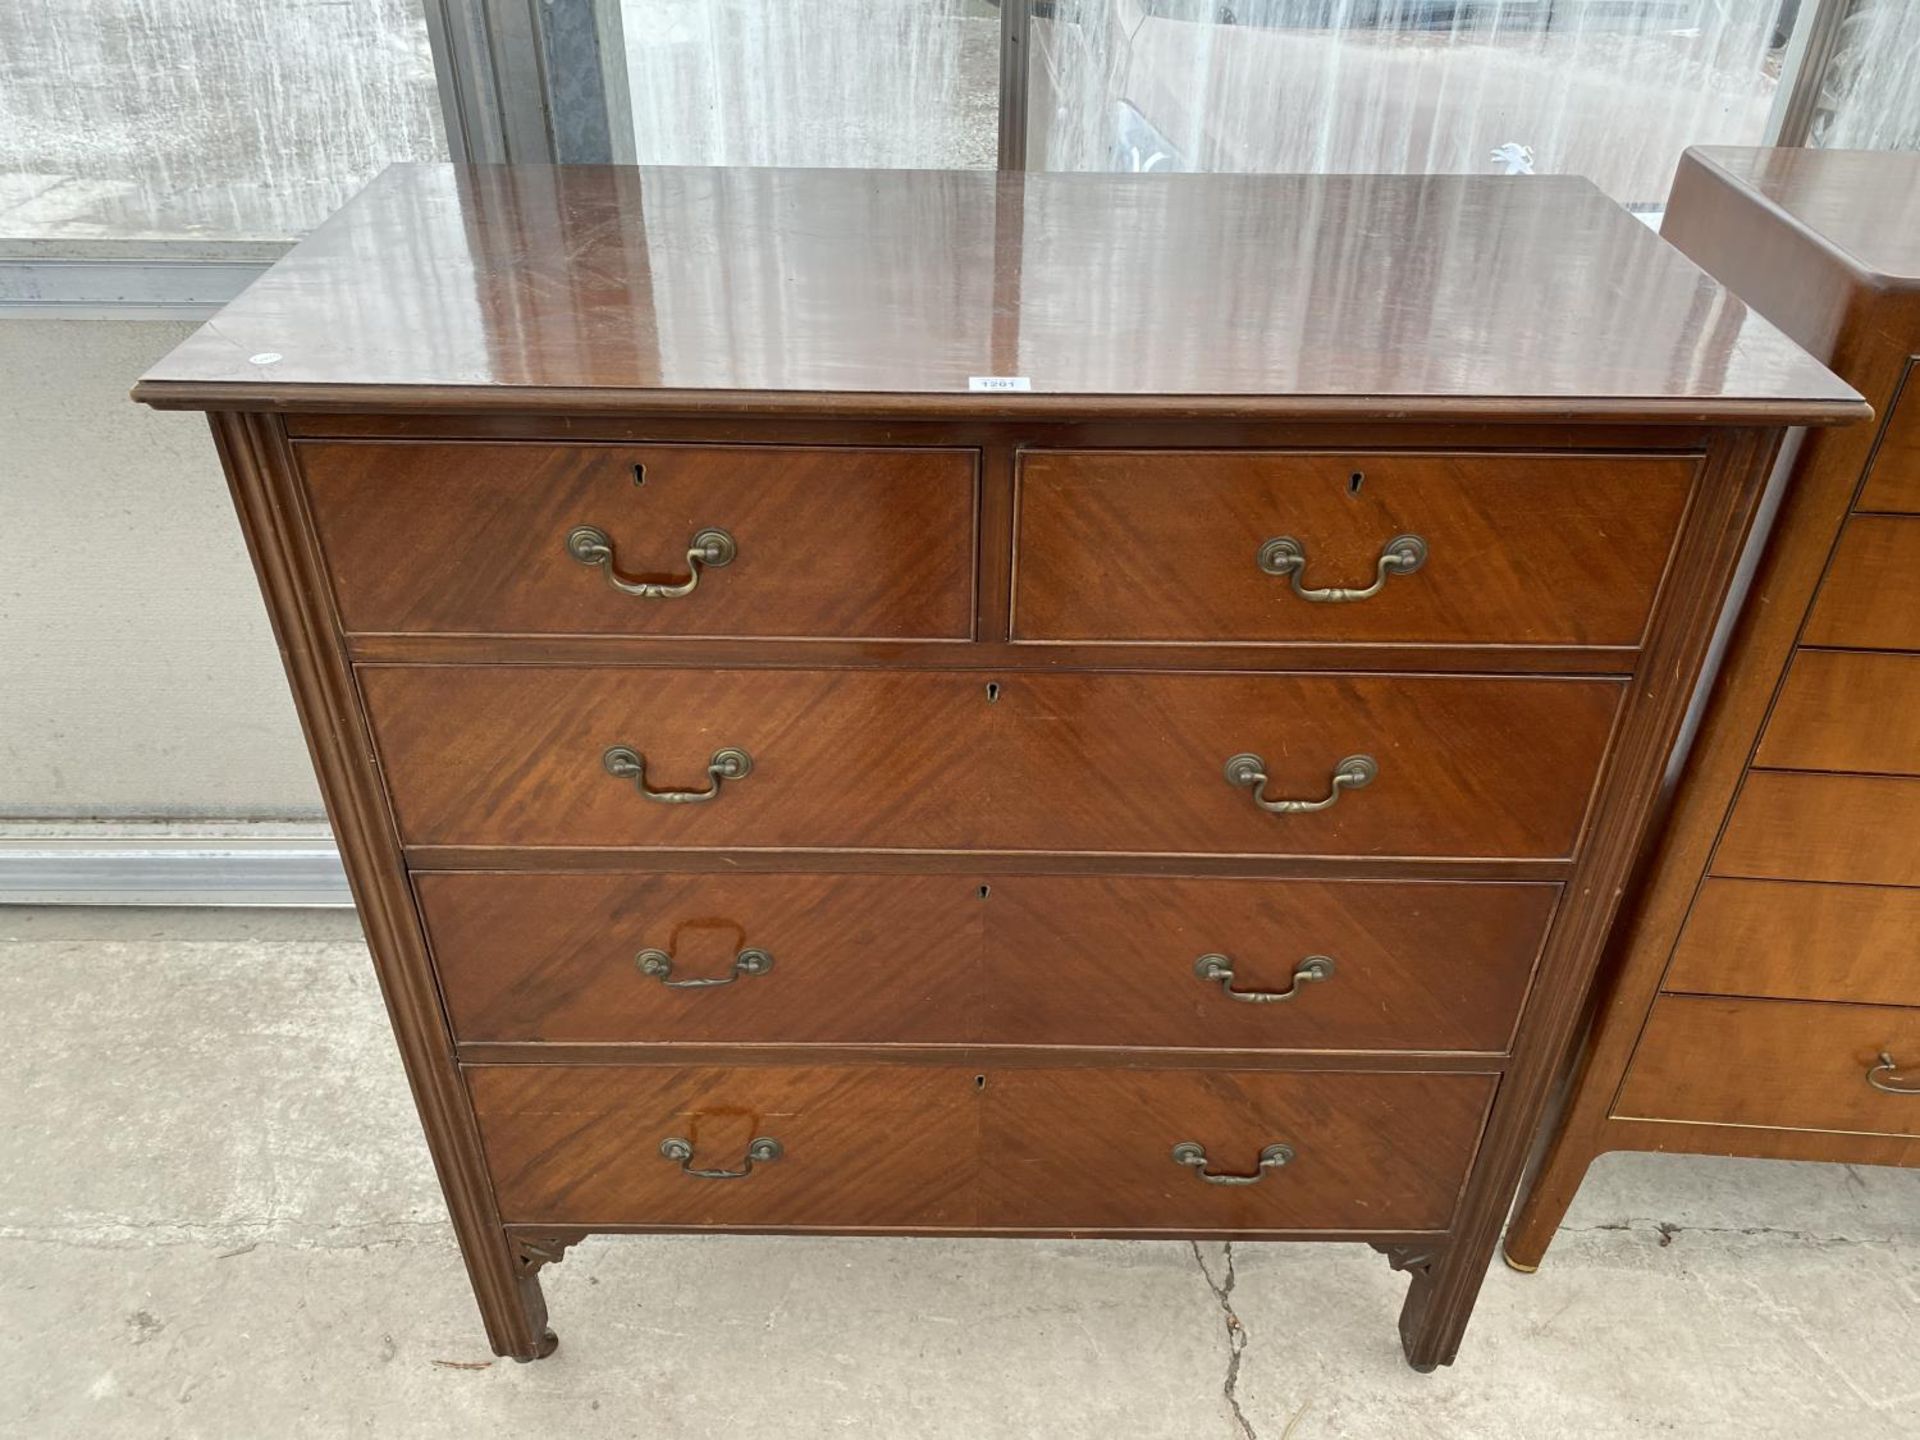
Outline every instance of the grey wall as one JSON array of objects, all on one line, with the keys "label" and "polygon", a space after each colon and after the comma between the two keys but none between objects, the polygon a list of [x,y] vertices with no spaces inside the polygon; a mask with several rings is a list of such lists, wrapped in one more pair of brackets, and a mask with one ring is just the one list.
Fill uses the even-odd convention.
[{"label": "grey wall", "polygon": [[189,332],[185,323],[0,319],[0,818],[315,819],[321,808],[268,624],[203,418],[190,414],[159,414],[130,403],[126,393],[141,371]]}]

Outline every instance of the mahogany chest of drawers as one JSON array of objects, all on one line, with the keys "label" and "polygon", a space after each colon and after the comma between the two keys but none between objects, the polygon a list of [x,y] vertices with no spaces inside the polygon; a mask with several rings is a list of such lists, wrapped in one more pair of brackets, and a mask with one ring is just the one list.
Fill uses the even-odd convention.
[{"label": "mahogany chest of drawers", "polygon": [[1783,499],[1644,874],[1625,911],[1591,1041],[1551,1145],[1507,1238],[1506,1257],[1520,1270],[1537,1267],[1593,1156],[1611,1150],[1675,1151],[1866,1164],[1920,1165],[1920,379],[1920,155],[1889,153],[1706,148],[1686,155],[1665,221],[1671,239],[1860,389],[1879,411],[1879,424],[1810,433],[1794,458]]},{"label": "mahogany chest of drawers", "polygon": [[392,170],[141,382],[141,400],[210,411],[492,1344],[522,1360],[553,1348],[536,1273],[587,1232],[706,1230],[1371,1241],[1412,1277],[1400,1332],[1423,1370],[1453,1358],[1783,426],[1856,419],[1859,397],[1583,181],[411,167]]}]

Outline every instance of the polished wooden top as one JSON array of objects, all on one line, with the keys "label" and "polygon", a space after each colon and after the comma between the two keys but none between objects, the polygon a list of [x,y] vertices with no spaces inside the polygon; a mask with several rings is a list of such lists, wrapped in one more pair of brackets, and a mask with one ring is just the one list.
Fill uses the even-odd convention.
[{"label": "polished wooden top", "polygon": [[[745,414],[838,408],[864,414],[1544,416],[1818,423],[1866,413],[1858,395],[1589,183],[1571,177],[1111,175],[906,171],[405,165],[390,169],[142,379],[135,396],[154,405],[238,408],[527,408]],[[973,393],[974,376],[1024,378],[1031,393]]]},{"label": "polished wooden top", "polygon": [[1920,286],[1920,154],[1909,152],[1852,151],[1794,148],[1696,147],[1693,155],[1764,199],[1788,222],[1817,235],[1860,270],[1885,285]]}]

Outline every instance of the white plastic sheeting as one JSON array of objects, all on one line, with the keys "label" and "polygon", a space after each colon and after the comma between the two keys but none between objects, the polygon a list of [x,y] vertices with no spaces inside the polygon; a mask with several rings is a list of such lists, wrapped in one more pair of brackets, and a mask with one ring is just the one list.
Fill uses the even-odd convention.
[{"label": "white plastic sheeting", "polygon": [[272,240],[304,233],[391,160],[445,158],[446,151],[421,0],[17,0],[0,5],[0,238]]},{"label": "white plastic sheeting", "polygon": [[1496,173],[1528,153],[1534,172],[1585,174],[1623,203],[1654,204],[1664,200],[1678,154],[1688,144],[1760,142],[1778,79],[1778,0],[1191,0],[1090,0],[1055,20],[1038,20],[1031,160],[1048,168],[1107,169],[1147,156],[1156,168],[1250,171]]},{"label": "white plastic sheeting", "polygon": [[982,0],[624,0],[622,9],[638,158],[644,163],[948,168],[993,167],[997,151],[998,11]]},{"label": "white plastic sheeting", "polygon": [[1811,129],[1810,142],[1827,148],[1920,149],[1920,5],[1908,0],[1855,0],[1841,26],[1832,60],[1823,82]]},{"label": "white plastic sheeting", "polygon": [[[1756,143],[1763,135],[1781,61],[1780,0],[1046,0],[1034,5],[1029,161],[1034,168],[1493,173],[1529,152],[1535,171],[1587,173],[1620,200],[1651,204],[1663,201],[1679,151],[1688,143]],[[982,166],[994,163],[998,6],[982,0],[622,0],[639,157],[671,163]]]}]

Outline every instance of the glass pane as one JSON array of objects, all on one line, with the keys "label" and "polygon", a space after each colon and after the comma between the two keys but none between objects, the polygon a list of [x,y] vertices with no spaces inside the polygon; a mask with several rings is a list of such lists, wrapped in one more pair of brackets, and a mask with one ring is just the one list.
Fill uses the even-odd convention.
[{"label": "glass pane", "polygon": [[447,157],[421,0],[37,0],[0,6],[0,237],[42,239],[274,239],[296,236],[315,225],[390,161]]},{"label": "glass pane", "polygon": [[1035,5],[1029,164],[1035,168],[1344,172],[1478,172],[1524,170],[1585,174],[1623,203],[1663,203],[1679,153],[1689,143],[1757,143],[1763,136],[1787,36],[1781,0],[1053,0]]},{"label": "glass pane", "polygon": [[954,168],[993,167],[997,158],[998,6],[985,0],[621,0],[637,159],[658,164]]},{"label": "glass pane", "polygon": [[1856,0],[1841,25],[1811,123],[1808,143],[1828,148],[1920,150],[1920,6],[1905,0]]}]

